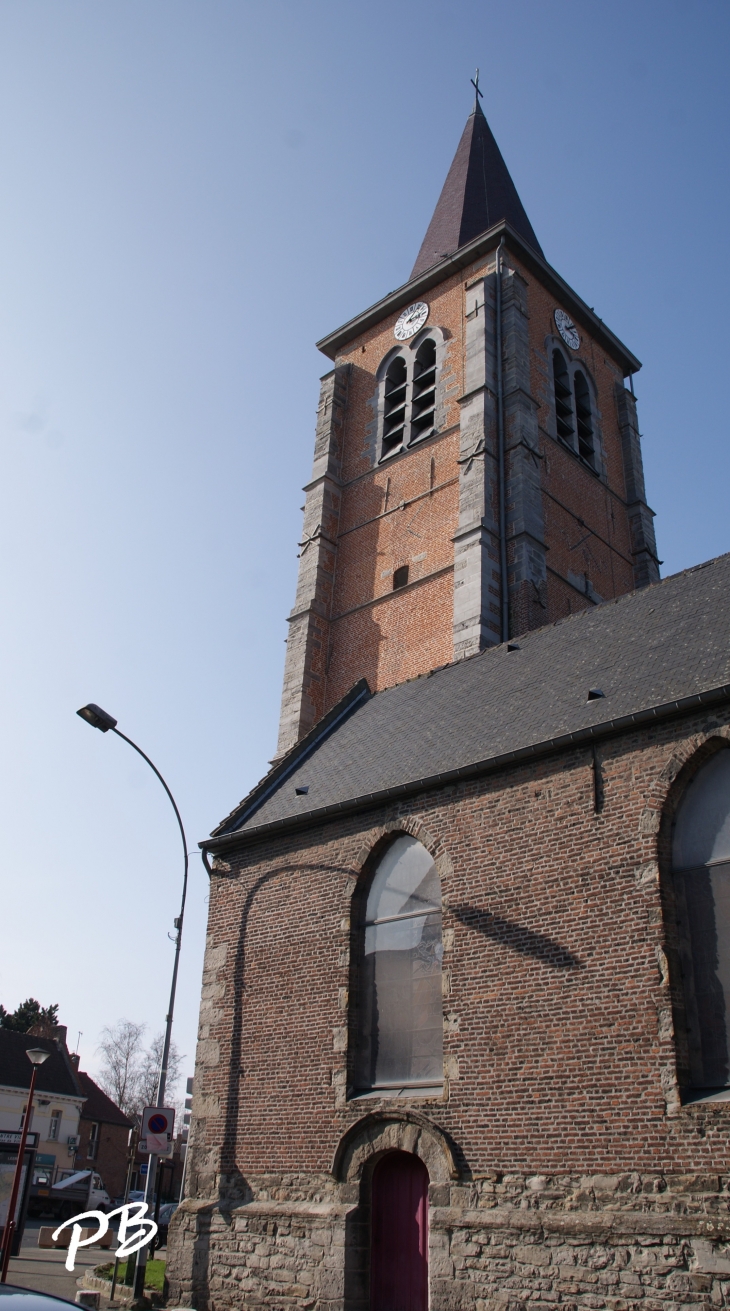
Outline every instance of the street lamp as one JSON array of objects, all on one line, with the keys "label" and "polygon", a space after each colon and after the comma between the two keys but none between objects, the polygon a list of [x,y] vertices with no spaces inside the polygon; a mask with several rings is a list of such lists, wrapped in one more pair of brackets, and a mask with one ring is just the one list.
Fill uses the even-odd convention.
[{"label": "street lamp", "polygon": [[[164,1107],[164,1102],[181,942],[188,876],[188,856],[186,836],[179,811],[168,785],[155,765],[136,743],[119,731],[116,719],[93,702],[76,711],[79,716],[92,726],[104,733],[111,731],[128,743],[147,763],[160,781],[174,810],[181,836],[184,854],[184,876],[179,917],[173,921],[176,932],[174,962],[161,1065],[155,1106]],[[138,1251],[135,1272],[134,1293],[136,1299],[144,1296],[144,1281],[148,1249],[146,1245]],[[153,1154],[148,1157],[148,1167],[144,1199],[150,1209],[154,1200],[155,1182],[157,1167],[157,1156]]]},{"label": "street lamp", "polygon": [[33,1067],[26,1111],[23,1121],[21,1137],[5,1226],[1,1269],[0,1270],[0,1283],[5,1283],[11,1251],[16,1229],[15,1214],[24,1160],[28,1132],[32,1114],[32,1106],[38,1070],[51,1053],[46,1049],[32,1048],[25,1051]]}]

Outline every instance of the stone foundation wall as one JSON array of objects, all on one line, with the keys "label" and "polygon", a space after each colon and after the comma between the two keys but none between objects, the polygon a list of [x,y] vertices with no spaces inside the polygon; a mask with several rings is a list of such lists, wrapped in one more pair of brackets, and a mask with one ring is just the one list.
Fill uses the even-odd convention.
[{"label": "stone foundation wall", "polygon": [[[626,1174],[577,1178],[495,1174],[463,1183],[431,1185],[429,1268],[431,1311],[519,1311],[523,1307],[580,1311],[630,1311],[674,1311],[697,1306],[730,1306],[730,1177]],[[202,1311],[265,1307],[270,1311],[366,1311],[369,1305],[367,1243],[369,1216],[365,1185],[322,1178],[310,1183],[269,1179],[253,1186],[255,1201],[229,1209],[211,1202],[185,1201],[176,1214],[168,1251],[170,1305],[192,1305]]]}]

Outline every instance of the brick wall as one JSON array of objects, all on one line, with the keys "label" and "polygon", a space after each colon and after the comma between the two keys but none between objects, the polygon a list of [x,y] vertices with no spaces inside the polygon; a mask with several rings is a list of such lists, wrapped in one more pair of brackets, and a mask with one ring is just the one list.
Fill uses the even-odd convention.
[{"label": "brick wall", "polygon": [[[173,1297],[205,1306],[355,1307],[366,1304],[367,1169],[380,1150],[397,1145],[422,1154],[431,1177],[431,1306],[523,1305],[591,1307],[725,1305],[730,1276],[729,1103],[680,1105],[662,877],[669,815],[685,772],[708,741],[730,737],[730,712],[694,716],[606,741],[597,750],[602,806],[597,812],[592,752],[578,750],[249,847],[217,861],[212,881],[186,1202],[169,1260]],[[384,834],[399,830],[414,833],[435,855],[444,894],[444,1000],[445,1090],[441,1098],[346,1099],[352,896],[369,853]]]},{"label": "brick wall", "polygon": [[88,1150],[92,1121],[82,1117],[79,1122],[79,1146],[75,1156],[75,1168],[79,1170],[93,1168],[101,1177],[105,1188],[112,1199],[123,1195],[126,1181],[127,1163],[127,1148],[129,1129],[122,1125],[99,1123],[98,1145],[93,1160],[88,1157]]}]

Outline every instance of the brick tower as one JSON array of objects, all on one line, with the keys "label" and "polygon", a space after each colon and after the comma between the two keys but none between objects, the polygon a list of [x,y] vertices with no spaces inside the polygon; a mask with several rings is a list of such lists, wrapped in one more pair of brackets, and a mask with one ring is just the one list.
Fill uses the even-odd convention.
[{"label": "brick tower", "polygon": [[634,396],[624,383],[641,367],[637,359],[547,263],[477,98],[408,282],[317,344],[335,367],[322,378],[312,478],[307,486],[297,594],[290,622],[277,756],[283,755],[363,677],[375,692],[649,583],[659,578],[651,510],[647,507]]}]

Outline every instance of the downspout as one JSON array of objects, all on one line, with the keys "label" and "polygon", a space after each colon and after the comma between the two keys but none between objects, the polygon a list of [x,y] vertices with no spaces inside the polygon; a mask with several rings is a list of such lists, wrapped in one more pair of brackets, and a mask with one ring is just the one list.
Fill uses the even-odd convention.
[{"label": "downspout", "polygon": [[498,444],[498,505],[501,613],[501,641],[506,642],[509,637],[509,604],[506,533],[506,499],[505,454],[502,343],[502,252],[505,241],[502,237],[496,252],[496,331],[495,335]]}]

